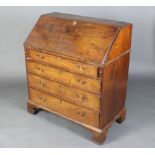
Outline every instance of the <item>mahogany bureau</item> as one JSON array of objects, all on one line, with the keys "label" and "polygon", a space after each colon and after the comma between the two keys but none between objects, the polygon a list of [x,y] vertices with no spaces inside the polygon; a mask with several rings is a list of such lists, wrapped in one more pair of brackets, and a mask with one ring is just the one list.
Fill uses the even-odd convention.
[{"label": "mahogany bureau", "polygon": [[26,65],[28,86],[29,98],[27,105],[29,112],[35,114],[41,109],[45,110],[72,121],[83,126],[91,131],[93,140],[102,144],[106,137],[107,131],[114,121],[120,123],[124,121],[126,113],[125,104],[126,93],[128,77],[128,71],[131,43],[132,24],[121,22],[72,15],[59,13],[51,13],[49,14],[41,15],[40,17],[24,44]]}]

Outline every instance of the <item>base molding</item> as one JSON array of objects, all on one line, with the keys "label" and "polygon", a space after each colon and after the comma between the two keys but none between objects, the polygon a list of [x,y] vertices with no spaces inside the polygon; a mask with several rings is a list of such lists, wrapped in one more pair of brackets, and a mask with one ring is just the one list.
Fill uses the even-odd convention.
[{"label": "base molding", "polygon": [[35,104],[35,103],[30,100],[28,100],[27,104],[27,108],[28,112],[32,114],[36,114],[42,109],[57,115],[69,120],[82,126],[89,130],[92,134],[92,138],[91,139],[95,142],[99,144],[101,144],[105,141],[108,131],[108,130],[112,125],[115,121],[120,124],[121,123],[125,120],[126,114],[126,108],[123,108],[110,122],[106,125],[102,129],[94,127],[91,126],[80,122],[72,119],[57,112],[53,111],[52,110],[47,108],[48,107],[44,107],[40,105],[39,106]]},{"label": "base molding", "polygon": [[27,102],[27,109],[29,113],[34,114],[36,114],[41,110],[35,106],[36,105],[29,103],[31,102]]},{"label": "base molding", "polygon": [[124,109],[120,111],[103,129],[101,129],[101,132],[92,131],[92,140],[98,143],[98,144],[102,144],[105,140],[109,129],[115,121],[120,124],[123,123],[124,119],[125,121],[126,113],[126,108],[122,108]]}]

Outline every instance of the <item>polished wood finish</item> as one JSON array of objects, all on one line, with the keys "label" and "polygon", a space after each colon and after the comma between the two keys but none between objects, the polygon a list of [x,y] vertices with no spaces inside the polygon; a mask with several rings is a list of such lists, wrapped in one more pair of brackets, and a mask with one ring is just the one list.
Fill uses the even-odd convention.
[{"label": "polished wood finish", "polygon": [[98,66],[88,64],[80,62],[74,61],[70,59],[65,58],[61,56],[58,56],[45,53],[30,49],[28,52],[29,56],[30,57],[28,58],[33,60],[42,62],[52,65],[61,69],[64,69],[69,71],[72,72],[79,74],[86,75],[84,76],[89,76],[93,78],[97,78],[98,74]]},{"label": "polished wood finish", "polygon": [[101,96],[90,93],[73,88],[71,88],[60,83],[43,78],[40,77],[35,75],[30,74],[28,75],[29,85],[30,87],[43,91],[47,93],[49,92],[50,93],[57,96],[74,103],[79,105],[85,107],[92,109],[96,111],[99,111],[100,109],[100,97]]},{"label": "polished wood finish", "polygon": [[98,79],[87,78],[87,77],[76,74],[53,67],[39,63],[33,62],[28,60],[27,63],[28,72],[34,74],[39,75],[43,77],[48,78],[52,80],[55,80],[70,86],[74,86],[72,87],[77,88],[84,90],[87,90],[91,92],[98,93],[96,94],[100,93],[101,87],[100,85],[101,81],[100,79],[96,80]]},{"label": "polished wood finish", "polygon": [[37,49],[43,49],[51,52],[55,52],[60,54],[65,55],[72,57],[76,57],[81,60],[91,61],[97,63],[101,63],[102,60],[115,35],[118,30],[118,28],[111,26],[102,25],[100,24],[83,22],[78,20],[67,20],[62,18],[58,18],[54,16],[41,16],[38,21],[36,26],[34,28],[27,40],[25,44],[27,46],[34,47]]},{"label": "polished wood finish", "polygon": [[103,81],[107,81],[102,85],[102,91],[103,97],[101,101],[101,106],[100,123],[100,127],[103,128],[108,122],[112,120],[112,118],[116,115],[123,109],[125,105],[126,91],[127,86],[128,72],[129,56],[130,52],[128,50],[128,52],[117,60],[109,64],[104,66],[103,73]]},{"label": "polished wood finish", "polygon": [[42,106],[53,110],[71,118],[82,122],[93,126],[96,127],[100,126],[99,125],[99,113],[91,110],[86,109],[88,108],[83,108],[74,104],[72,104],[60,98],[59,98],[49,95],[46,94],[37,90],[31,89],[30,90],[30,100],[34,101],[35,105]]},{"label": "polished wood finish", "polygon": [[102,144],[106,138],[108,130],[113,123],[114,122],[121,123],[125,120],[126,112],[125,103],[128,77],[129,59],[130,57],[131,43],[132,25],[128,23],[78,16],[58,13],[44,14],[40,17],[24,44],[27,76],[29,97],[28,104],[27,102],[28,111],[33,114],[37,113],[42,109],[50,112],[81,125],[91,131],[92,135],[92,140],[100,144]]},{"label": "polished wood finish", "polygon": [[120,29],[116,39],[115,40],[113,44],[113,47],[112,45],[106,61],[109,61],[114,59],[115,58],[116,58],[121,55],[125,52],[130,49],[131,45],[131,37],[132,29],[132,25],[127,25],[129,26],[124,27],[121,29]]}]

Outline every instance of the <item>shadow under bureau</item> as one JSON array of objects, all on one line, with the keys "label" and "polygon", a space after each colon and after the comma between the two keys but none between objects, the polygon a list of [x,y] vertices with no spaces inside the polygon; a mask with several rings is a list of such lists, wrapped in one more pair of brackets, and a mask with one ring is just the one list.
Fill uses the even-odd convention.
[{"label": "shadow under bureau", "polygon": [[35,114],[41,109],[51,112],[81,125],[88,129],[92,132],[92,139],[101,144],[105,139],[108,130],[114,121],[120,123],[124,121],[126,112],[125,103],[128,75],[128,71],[131,43],[132,24],[127,23],[79,16],[59,13],[51,13],[49,14],[41,15],[39,19],[28,37],[24,44],[27,76],[28,85],[29,99],[27,104],[29,112]]}]

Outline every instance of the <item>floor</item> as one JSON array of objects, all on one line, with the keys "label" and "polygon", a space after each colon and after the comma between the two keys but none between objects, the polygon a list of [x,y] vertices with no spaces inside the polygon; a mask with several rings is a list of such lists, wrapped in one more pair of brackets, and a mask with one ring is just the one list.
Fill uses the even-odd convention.
[{"label": "floor", "polygon": [[64,119],[57,116],[44,111],[42,111],[37,115],[32,115],[28,113],[26,107],[27,93],[26,86],[26,82],[25,78],[11,78],[13,79],[6,78],[0,80],[0,147],[155,147],[155,133],[154,135],[155,127],[155,79],[149,78],[139,79],[141,78],[133,78],[129,77],[129,81],[127,98],[126,102],[127,112],[127,117],[124,123],[120,125],[116,123],[113,124],[108,133],[107,139],[103,145],[98,145],[90,141],[90,133],[82,127]]}]

